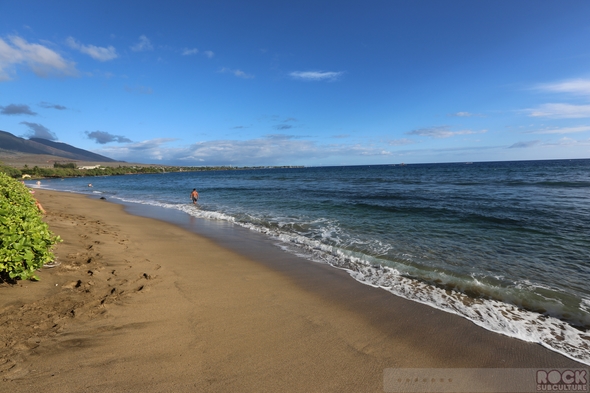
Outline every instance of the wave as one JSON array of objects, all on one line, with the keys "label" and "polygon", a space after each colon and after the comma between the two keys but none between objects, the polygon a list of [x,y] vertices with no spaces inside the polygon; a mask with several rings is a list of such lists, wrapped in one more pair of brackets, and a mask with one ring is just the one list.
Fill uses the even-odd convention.
[{"label": "wave", "polygon": [[555,188],[590,188],[590,182],[582,181],[573,181],[571,182],[565,181],[506,181],[497,183],[497,186],[522,187],[532,187]]}]

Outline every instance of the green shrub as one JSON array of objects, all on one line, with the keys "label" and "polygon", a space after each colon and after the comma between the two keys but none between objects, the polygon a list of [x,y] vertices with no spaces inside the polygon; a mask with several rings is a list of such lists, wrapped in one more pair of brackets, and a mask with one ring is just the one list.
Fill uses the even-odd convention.
[{"label": "green shrub", "polygon": [[54,168],[64,168],[73,169],[77,169],[77,165],[73,162],[65,163],[61,163],[55,162],[54,164]]},{"label": "green shrub", "polygon": [[7,166],[5,166],[0,163],[0,172],[3,173],[4,173],[13,178],[20,178],[22,174],[23,173],[19,170],[18,169]]},{"label": "green shrub", "polygon": [[0,276],[13,280],[18,279],[31,279],[38,280],[35,271],[54,259],[51,247],[62,240],[58,236],[54,236],[50,231],[46,223],[42,221],[41,215],[29,190],[21,183],[11,178],[4,173],[0,173]]}]

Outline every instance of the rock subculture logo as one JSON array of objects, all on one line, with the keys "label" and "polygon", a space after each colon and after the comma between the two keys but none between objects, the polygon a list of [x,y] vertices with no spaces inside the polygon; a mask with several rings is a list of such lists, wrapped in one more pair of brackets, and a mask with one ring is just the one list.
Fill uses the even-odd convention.
[{"label": "rock subculture logo", "polygon": [[537,391],[547,391],[584,392],[588,391],[588,374],[587,370],[574,369],[576,370],[538,370],[536,376]]}]

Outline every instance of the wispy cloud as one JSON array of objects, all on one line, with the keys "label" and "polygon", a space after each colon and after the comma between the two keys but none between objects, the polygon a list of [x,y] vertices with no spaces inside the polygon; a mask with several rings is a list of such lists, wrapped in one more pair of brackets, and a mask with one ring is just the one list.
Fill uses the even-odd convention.
[{"label": "wispy cloud", "polygon": [[190,48],[184,48],[182,54],[183,56],[194,55],[199,53],[199,50],[197,48],[193,48],[189,49]]},{"label": "wispy cloud", "polygon": [[[114,73],[102,71],[103,70],[95,70],[91,72],[87,72],[88,75],[90,76],[94,76],[106,79],[110,79],[116,76]],[[125,76],[121,76],[125,78],[127,77]]]},{"label": "wispy cloud", "polygon": [[268,134],[263,137],[269,140],[282,141],[301,139],[304,137],[294,135],[284,134]]},{"label": "wispy cloud", "polygon": [[526,109],[530,117],[543,117],[560,119],[558,118],[585,118],[590,117],[590,105],[580,105],[560,103],[547,103],[533,109]]},{"label": "wispy cloud", "polygon": [[30,130],[24,134],[30,138],[38,138],[50,140],[57,140],[56,135],[43,125],[36,123],[24,122],[19,123],[26,125]]},{"label": "wispy cloud", "polygon": [[581,140],[575,139],[568,137],[563,137],[557,140],[550,140],[544,141],[538,140],[517,142],[507,148],[529,148],[538,146],[541,147],[549,147],[564,146],[571,147],[586,146],[590,146],[590,138]]},{"label": "wispy cloud", "polygon": [[536,87],[537,89],[552,92],[562,93],[566,93],[585,96],[590,97],[590,79],[583,79],[572,79],[553,83],[541,84]]},{"label": "wispy cloud", "polygon": [[[530,108],[525,110],[530,117],[543,117],[556,119],[577,118],[586,118],[590,117],[590,105],[586,104],[558,103],[547,103],[534,108]],[[548,92],[557,93],[564,93],[573,96],[583,97],[587,99],[590,98],[590,79],[572,79],[551,83],[537,85],[534,89]]]},{"label": "wispy cloud", "polygon": [[102,152],[112,158],[140,162],[145,162],[151,160],[162,161],[171,155],[171,152],[175,150],[174,148],[166,148],[163,146],[167,143],[173,142],[177,139],[171,138],[156,138],[158,139],[149,140],[130,144],[122,146],[116,146],[106,147],[100,150]]},{"label": "wispy cloud", "polygon": [[74,63],[65,59],[59,54],[53,50],[43,45],[30,43],[18,36],[9,36],[7,40],[0,38],[0,82],[10,80],[16,72],[15,65],[23,64],[30,68],[37,76],[46,77],[53,75],[59,75],[74,76],[78,74]]},{"label": "wispy cloud", "polygon": [[151,159],[163,162],[187,165],[281,165],[313,159],[326,159],[330,157],[375,156],[388,156],[392,153],[386,150],[358,144],[352,145],[340,144],[320,145],[312,141],[301,139],[292,135],[274,134],[262,138],[247,140],[223,140],[207,141],[193,144],[187,147],[166,147],[171,139],[160,139],[122,146],[113,146],[102,149],[99,153],[114,158],[129,161],[138,161],[145,162]]},{"label": "wispy cloud", "polygon": [[300,80],[309,81],[334,81],[339,79],[345,72],[335,72],[313,71],[294,71],[289,74],[292,78]]},{"label": "wispy cloud", "polygon": [[100,47],[92,45],[84,45],[78,42],[72,37],[68,37],[66,41],[68,45],[73,49],[80,51],[80,52],[88,55],[94,59],[103,62],[107,61],[112,60],[118,57],[116,50],[113,46],[104,47]]},{"label": "wispy cloud", "polygon": [[99,130],[90,132],[85,130],[85,133],[89,139],[93,140],[97,143],[104,144],[112,142],[123,143],[128,143],[132,142],[130,139],[123,136],[118,135],[114,135],[104,131],[97,131]]},{"label": "wispy cloud", "polygon": [[485,117],[483,116],[485,115],[481,114],[466,112],[455,112],[457,113],[449,114],[449,116],[456,117]]},{"label": "wispy cloud", "polygon": [[241,70],[237,69],[232,69],[224,67],[218,71],[221,73],[228,73],[232,74],[237,77],[246,79],[250,79],[254,78],[254,75],[248,74]]},{"label": "wispy cloud", "polygon": [[590,146],[590,139],[582,140],[576,140],[572,138],[564,137],[554,142],[549,142],[545,143],[545,145],[550,146],[569,146],[567,147],[576,146]]},{"label": "wispy cloud", "polygon": [[387,144],[391,146],[400,146],[412,144],[416,143],[416,142],[410,139],[404,138],[403,139],[399,139],[391,140],[387,141]]},{"label": "wispy cloud", "polygon": [[40,102],[38,105],[44,108],[60,110],[66,110],[67,108],[67,107],[57,104],[53,104],[48,102],[42,101],[44,102]]},{"label": "wispy cloud", "polygon": [[566,134],[583,132],[590,131],[590,126],[579,126],[575,127],[567,127],[553,128],[543,129],[532,131],[528,132],[530,133],[537,134]]},{"label": "wispy cloud", "polygon": [[184,48],[182,51],[182,55],[185,56],[190,56],[200,54],[210,59],[214,57],[215,56],[214,52],[213,52],[209,50],[200,52],[197,48]]},{"label": "wispy cloud", "polygon": [[432,127],[413,130],[406,133],[406,134],[411,135],[425,136],[435,138],[447,138],[459,135],[481,134],[487,132],[487,130],[478,130],[480,131],[467,130],[451,131],[449,126],[435,126],[437,127]]},{"label": "wispy cloud", "polygon": [[33,116],[37,115],[37,113],[31,110],[29,106],[24,104],[10,104],[6,106],[0,106],[0,114],[7,115],[28,115]]},{"label": "wispy cloud", "polygon": [[512,145],[507,148],[529,148],[540,144],[540,141],[538,140],[535,140],[531,141],[523,141],[515,143]]},{"label": "wispy cloud", "polygon": [[143,141],[131,144],[126,146],[126,148],[138,151],[147,151],[156,149],[160,148],[163,144],[176,141],[176,138],[158,138],[156,139]]},{"label": "wispy cloud", "polygon": [[154,94],[152,88],[143,86],[137,86],[133,87],[129,86],[125,86],[125,90],[130,93],[146,95]]},{"label": "wispy cloud", "polygon": [[131,45],[131,50],[136,52],[149,51],[153,50],[153,46],[150,41],[145,35],[141,35],[139,38],[139,42],[132,46]]}]

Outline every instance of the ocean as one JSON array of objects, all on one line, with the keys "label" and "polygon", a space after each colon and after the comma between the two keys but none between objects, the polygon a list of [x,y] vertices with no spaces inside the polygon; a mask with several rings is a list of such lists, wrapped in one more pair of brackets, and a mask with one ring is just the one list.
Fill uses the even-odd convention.
[{"label": "ocean", "polygon": [[[485,329],[541,345],[590,365],[590,160],[534,161],[354,166],[214,171],[42,180],[41,188],[100,196],[115,202],[141,204],[176,210],[201,219],[222,221],[258,232],[286,252],[345,270],[360,283],[382,288],[396,295],[465,317]],[[189,196],[194,187],[201,195],[195,207]]]}]

